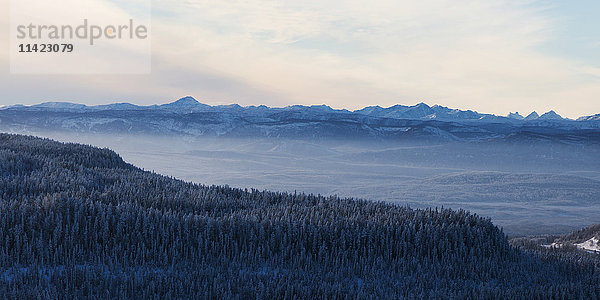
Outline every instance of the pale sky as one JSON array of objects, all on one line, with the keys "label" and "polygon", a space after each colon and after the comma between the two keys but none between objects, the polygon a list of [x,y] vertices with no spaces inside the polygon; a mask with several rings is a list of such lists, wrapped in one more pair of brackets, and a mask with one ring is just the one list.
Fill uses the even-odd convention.
[{"label": "pale sky", "polygon": [[[33,104],[48,101],[67,101],[88,104],[127,102],[143,105],[164,103],[189,95],[206,104],[270,105],[274,106],[326,104],[336,108],[356,109],[372,105],[389,106],[397,104],[411,105],[421,102],[502,115],[516,111],[525,115],[535,110],[540,114],[552,109],[564,116],[573,118],[600,112],[600,1],[472,0],[373,0],[369,1],[313,0],[283,1],[255,0],[237,1],[217,0],[153,1],[152,28],[152,73],[148,75],[10,75],[9,70],[8,0],[0,0],[4,9],[0,20],[3,29],[0,39],[5,46],[0,51],[0,105]],[[136,1],[96,0],[97,5],[117,6],[128,12]]]}]

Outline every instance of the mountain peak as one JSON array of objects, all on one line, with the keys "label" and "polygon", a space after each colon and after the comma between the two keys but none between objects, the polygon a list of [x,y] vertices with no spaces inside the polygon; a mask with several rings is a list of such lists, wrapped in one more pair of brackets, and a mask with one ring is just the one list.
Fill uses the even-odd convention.
[{"label": "mountain peak", "polygon": [[186,96],[176,101],[171,103],[171,104],[182,105],[195,105],[200,104],[196,99],[190,96]]},{"label": "mountain peak", "polygon": [[526,118],[524,117],[518,112],[513,113],[511,113],[513,112],[509,113],[507,117],[513,119],[522,120]]},{"label": "mountain peak", "polygon": [[558,114],[552,110],[548,112],[539,117],[538,119],[547,120],[562,120],[563,118]]},{"label": "mountain peak", "polygon": [[159,109],[165,109],[188,113],[196,111],[198,109],[205,109],[211,106],[206,105],[201,103],[192,97],[188,96],[171,103],[165,104],[158,106]]},{"label": "mountain peak", "polygon": [[534,120],[539,118],[539,114],[535,111],[534,111],[528,115],[524,120]]},{"label": "mountain peak", "polygon": [[334,109],[327,105],[323,104],[319,105],[312,105],[311,108],[323,111],[334,111]]},{"label": "mountain peak", "polygon": [[431,107],[430,106],[423,102],[419,103],[414,106],[418,108],[423,108],[427,109]]}]

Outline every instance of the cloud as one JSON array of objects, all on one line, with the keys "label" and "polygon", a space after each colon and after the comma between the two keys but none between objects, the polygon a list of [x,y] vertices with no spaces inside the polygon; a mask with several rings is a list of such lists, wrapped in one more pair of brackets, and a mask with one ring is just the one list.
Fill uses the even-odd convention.
[{"label": "cloud", "polygon": [[582,68],[581,72],[595,77],[599,77],[600,79],[600,67],[586,66]]},{"label": "cloud", "polygon": [[[237,102],[241,104],[264,104],[282,106],[292,104],[328,104],[335,107],[356,108],[371,105],[411,104],[422,101],[450,106],[504,114],[510,111],[554,110],[571,117],[600,111],[597,87],[600,83],[594,68],[577,59],[553,56],[540,50],[545,43],[553,40],[560,24],[546,12],[552,8],[540,1],[476,1],[472,0],[454,1],[439,0],[407,1],[375,0],[366,5],[364,1],[293,1],[249,0],[225,1],[194,0],[178,1],[155,0],[153,24],[153,74],[133,80],[87,77],[75,82],[99,89],[111,88],[116,92],[123,92],[139,102],[156,101],[157,97],[173,97],[190,94],[210,103]],[[65,78],[64,85],[75,79]]]}]

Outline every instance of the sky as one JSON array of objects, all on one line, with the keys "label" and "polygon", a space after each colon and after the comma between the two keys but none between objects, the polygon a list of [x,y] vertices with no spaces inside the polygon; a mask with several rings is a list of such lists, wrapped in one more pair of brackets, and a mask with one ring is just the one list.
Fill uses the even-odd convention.
[{"label": "sky", "polygon": [[[501,115],[517,111],[524,115],[534,111],[541,113],[551,110],[570,118],[600,113],[600,21],[600,1],[526,0],[373,0],[369,1],[339,0],[274,1],[270,0],[212,0],[152,1],[152,72],[140,75],[19,75],[10,73],[9,50],[9,0],[0,0],[2,9],[0,41],[6,46],[0,49],[0,105],[33,104],[49,101],[67,101],[91,105],[118,102],[128,102],[143,105],[166,103],[190,95],[204,103],[277,106],[326,104],[335,108],[357,109],[367,106],[413,105],[420,102]],[[121,9],[125,12],[135,10],[136,1],[92,0],[95,5]]]}]

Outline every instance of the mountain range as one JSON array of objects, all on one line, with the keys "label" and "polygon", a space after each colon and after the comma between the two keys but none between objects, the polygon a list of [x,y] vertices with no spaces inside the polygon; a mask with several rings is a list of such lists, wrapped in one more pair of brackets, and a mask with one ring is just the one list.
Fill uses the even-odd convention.
[{"label": "mountain range", "polygon": [[[344,109],[334,109],[325,105],[304,106],[296,105],[280,108],[273,108],[262,105],[243,107],[237,104],[212,106],[201,103],[192,97],[188,96],[167,104],[146,106],[141,106],[129,103],[117,103],[105,105],[88,106],[83,104],[78,104],[67,102],[47,102],[31,106],[17,105],[7,106],[0,109],[5,110],[19,110],[65,112],[115,111],[127,111],[131,110],[146,111],[158,111],[182,113],[213,112],[217,111],[222,112],[229,111],[255,113],[261,113],[288,111],[322,112],[332,113],[355,114],[394,119],[424,120],[459,121],[502,121],[521,120],[525,121],[542,120],[571,120],[562,117],[552,110],[541,115],[534,111],[525,117],[516,112],[505,116],[479,113],[475,111],[454,109],[438,105],[430,106],[424,103],[420,103],[413,106],[397,105],[386,108],[378,106],[370,106],[359,110],[351,111]],[[599,120],[600,114],[578,118],[577,121]]]},{"label": "mountain range", "polygon": [[118,103],[94,106],[64,102],[49,102],[30,106],[16,105],[0,108],[0,129],[15,132],[54,130],[79,132],[116,133],[134,133],[203,136],[226,136],[235,137],[254,136],[300,138],[372,138],[433,139],[474,141],[503,139],[514,140],[560,140],[564,142],[600,141],[600,115],[587,116],[574,120],[563,118],[552,110],[539,116],[535,111],[525,117],[515,112],[505,117],[468,110],[453,109],[437,105],[432,106],[422,103],[412,106],[397,105],[387,108],[372,106],[353,111],[334,109],[326,105],[314,106],[297,105],[274,109],[263,105],[243,107],[237,104],[213,106],[201,103],[191,97],[185,97],[171,103],[161,105],[141,106],[128,103]]}]

